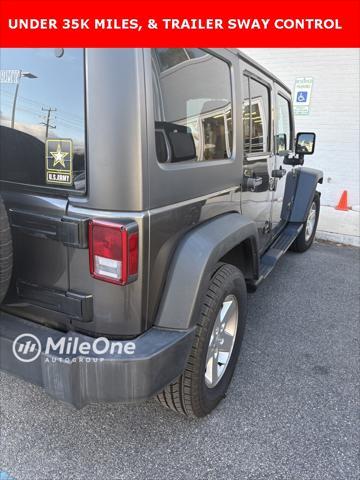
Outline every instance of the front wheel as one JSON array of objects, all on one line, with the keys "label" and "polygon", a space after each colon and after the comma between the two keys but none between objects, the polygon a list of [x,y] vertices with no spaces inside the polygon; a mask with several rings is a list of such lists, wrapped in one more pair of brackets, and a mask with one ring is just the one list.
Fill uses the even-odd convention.
[{"label": "front wheel", "polygon": [[245,281],[241,271],[232,265],[221,264],[212,277],[206,294],[202,304],[201,315],[197,327],[194,343],[187,364],[183,373],[178,379],[166,387],[157,397],[158,401],[163,405],[185,415],[193,417],[203,417],[212,411],[225,396],[234,372],[244,333],[247,304],[247,294]]},{"label": "front wheel", "polygon": [[308,215],[306,222],[304,222],[303,227],[300,233],[290,248],[293,251],[299,252],[303,252],[310,248],[314,240],[320,211],[320,196],[318,192],[315,193]]}]

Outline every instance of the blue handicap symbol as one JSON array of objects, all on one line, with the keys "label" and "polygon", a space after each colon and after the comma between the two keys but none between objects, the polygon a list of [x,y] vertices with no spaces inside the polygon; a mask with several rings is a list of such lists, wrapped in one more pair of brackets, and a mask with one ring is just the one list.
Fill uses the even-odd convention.
[{"label": "blue handicap symbol", "polygon": [[299,103],[303,103],[307,101],[307,98],[308,92],[303,91],[299,91],[297,94],[297,99],[295,100]]},{"label": "blue handicap symbol", "polygon": [[10,477],[5,471],[0,471],[0,480],[16,480],[14,479],[12,478],[14,477]]}]

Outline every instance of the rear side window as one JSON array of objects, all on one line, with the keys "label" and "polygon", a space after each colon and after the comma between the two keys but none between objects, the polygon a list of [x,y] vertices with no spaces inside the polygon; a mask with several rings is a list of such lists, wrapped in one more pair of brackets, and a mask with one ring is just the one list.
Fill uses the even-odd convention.
[{"label": "rear side window", "polygon": [[270,92],[268,87],[255,79],[245,76],[243,80],[244,99],[243,106],[243,123],[244,153],[262,153],[269,152],[270,126],[269,122],[270,114]]},{"label": "rear side window", "polygon": [[0,66],[0,180],[36,186],[84,191],[86,182],[85,175],[85,130],[84,53],[83,49],[1,49]]},{"label": "rear side window", "polygon": [[204,50],[194,48],[190,49],[182,48],[157,48],[156,51],[159,62],[160,71],[164,71],[188,60],[205,56],[206,54]]},{"label": "rear side window", "polygon": [[232,112],[231,81],[229,65],[224,61],[200,49],[153,49],[152,53],[155,117],[155,133],[157,158],[160,163],[193,162],[220,160],[231,158],[233,137],[232,128]]},{"label": "rear side window", "polygon": [[290,150],[291,140],[291,124],[290,105],[289,101],[282,96],[278,94],[277,97],[276,122],[276,135],[284,142],[279,144],[279,150],[285,151]]}]

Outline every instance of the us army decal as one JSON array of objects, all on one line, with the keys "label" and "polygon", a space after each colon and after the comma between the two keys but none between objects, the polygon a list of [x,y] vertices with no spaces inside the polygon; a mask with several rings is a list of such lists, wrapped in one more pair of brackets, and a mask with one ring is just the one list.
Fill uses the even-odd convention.
[{"label": "us army decal", "polygon": [[47,139],[45,146],[46,176],[46,184],[54,184],[71,186],[73,182],[73,147],[72,140],[68,139]]}]

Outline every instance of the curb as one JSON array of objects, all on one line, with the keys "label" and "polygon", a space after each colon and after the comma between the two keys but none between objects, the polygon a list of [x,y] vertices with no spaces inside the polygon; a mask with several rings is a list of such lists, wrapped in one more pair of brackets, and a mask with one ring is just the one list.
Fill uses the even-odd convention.
[{"label": "curb", "polygon": [[323,240],[332,242],[336,243],[340,243],[344,245],[345,246],[351,246],[360,247],[360,237],[358,236],[343,234],[317,230],[315,238],[319,240]]}]

